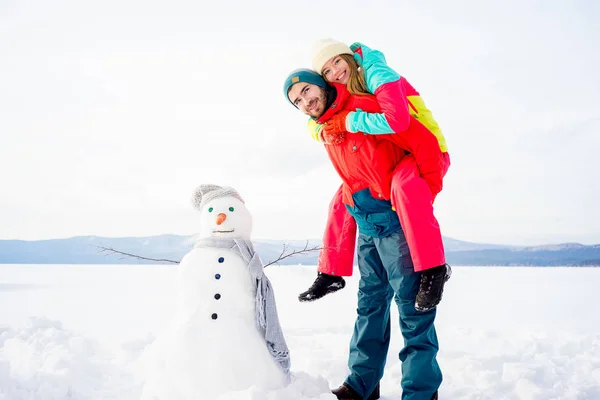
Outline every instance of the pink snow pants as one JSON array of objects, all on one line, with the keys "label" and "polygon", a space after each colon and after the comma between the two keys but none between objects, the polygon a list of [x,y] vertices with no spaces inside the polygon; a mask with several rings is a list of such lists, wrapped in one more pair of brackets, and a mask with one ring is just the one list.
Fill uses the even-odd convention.
[{"label": "pink snow pants", "polygon": [[[433,210],[433,196],[425,180],[420,177],[416,162],[412,155],[406,155],[394,170],[391,185],[391,202],[397,213],[407,241],[413,262],[415,271],[421,271],[445,264],[445,256],[440,227]],[[318,262],[318,271],[331,275],[342,276],[351,276],[353,272],[353,267],[356,242],[357,224],[346,208],[342,200],[342,188],[340,187],[330,203],[327,223],[323,238],[323,248],[320,252]],[[444,176],[450,167],[450,158],[448,153],[444,153]]]}]

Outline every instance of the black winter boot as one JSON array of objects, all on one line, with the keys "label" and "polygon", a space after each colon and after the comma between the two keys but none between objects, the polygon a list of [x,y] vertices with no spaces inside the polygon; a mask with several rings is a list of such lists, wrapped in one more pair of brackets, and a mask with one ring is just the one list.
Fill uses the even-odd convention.
[{"label": "black winter boot", "polygon": [[420,272],[421,274],[421,279],[419,289],[416,297],[415,306],[416,310],[421,311],[429,311],[438,305],[441,301],[445,283],[448,281],[451,275],[451,267],[446,264]]},{"label": "black winter boot", "polygon": [[[364,398],[358,394],[355,390],[345,383],[341,384],[343,385],[331,391],[336,396],[338,400],[361,400]],[[380,383],[378,382],[375,388],[371,394],[366,400],[376,400],[380,398]]]},{"label": "black winter boot", "polygon": [[437,391],[432,395],[431,400],[438,400],[438,391]]},{"label": "black winter boot", "polygon": [[345,281],[343,277],[330,275],[319,272],[317,277],[309,289],[299,295],[299,301],[303,302],[312,301],[319,299],[330,293],[335,292],[345,287]]}]

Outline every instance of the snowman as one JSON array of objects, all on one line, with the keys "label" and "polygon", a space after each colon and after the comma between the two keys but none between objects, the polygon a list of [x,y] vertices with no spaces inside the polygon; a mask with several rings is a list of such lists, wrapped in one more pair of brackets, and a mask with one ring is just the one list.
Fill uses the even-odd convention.
[{"label": "snowman", "polygon": [[290,359],[288,349],[280,327],[271,283],[263,272],[263,265],[251,242],[252,217],[240,195],[232,188],[213,185],[202,185],[194,192],[193,205],[200,213],[201,230],[194,247],[180,262],[178,277],[178,302],[176,315],[170,326],[155,342],[154,358],[158,363],[154,370],[154,377],[148,377],[142,398],[164,400],[216,399],[227,392],[242,390],[255,386],[268,389],[278,388],[289,382]]}]

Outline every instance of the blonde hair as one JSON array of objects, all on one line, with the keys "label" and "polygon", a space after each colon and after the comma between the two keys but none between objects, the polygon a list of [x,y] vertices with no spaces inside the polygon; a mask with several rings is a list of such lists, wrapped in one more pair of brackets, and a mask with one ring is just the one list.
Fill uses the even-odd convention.
[{"label": "blonde hair", "polygon": [[[365,79],[364,73],[364,69],[360,68],[357,62],[352,55],[348,54],[339,54],[338,56],[344,60],[348,64],[349,68],[349,79],[346,85],[349,92],[354,95],[358,95],[373,94],[368,91]],[[328,80],[325,78],[326,82]]]}]

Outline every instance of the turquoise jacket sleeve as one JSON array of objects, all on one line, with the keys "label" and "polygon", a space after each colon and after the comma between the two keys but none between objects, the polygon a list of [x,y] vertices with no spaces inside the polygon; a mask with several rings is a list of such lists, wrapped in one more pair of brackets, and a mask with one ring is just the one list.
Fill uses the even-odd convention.
[{"label": "turquoise jacket sleeve", "polygon": [[354,43],[351,47],[354,53],[354,57],[364,70],[367,89],[375,95],[382,111],[381,113],[368,113],[359,111],[348,114],[346,121],[346,126],[349,132],[361,132],[371,134],[387,134],[407,131],[410,121],[409,107],[401,77],[398,73],[388,66],[385,57],[380,51],[374,50],[360,43]]}]

